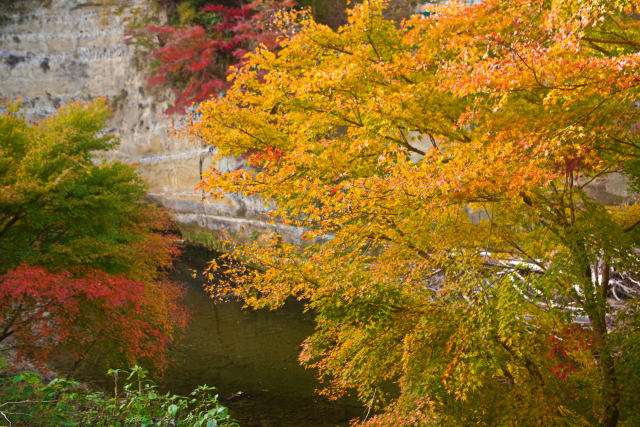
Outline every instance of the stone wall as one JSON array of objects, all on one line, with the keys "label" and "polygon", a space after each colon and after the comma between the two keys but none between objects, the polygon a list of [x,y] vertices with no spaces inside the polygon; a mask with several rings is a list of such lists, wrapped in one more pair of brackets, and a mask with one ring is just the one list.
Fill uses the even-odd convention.
[{"label": "stone wall", "polygon": [[[71,100],[87,100],[97,96],[107,96],[116,111],[109,130],[120,136],[121,146],[111,156],[136,165],[148,186],[150,199],[173,210],[176,221],[220,231],[231,231],[244,234],[274,228],[261,217],[264,208],[257,200],[231,196],[221,200],[203,199],[201,193],[195,189],[199,182],[201,171],[210,168],[212,155],[208,148],[171,134],[172,119],[163,114],[168,105],[168,100],[159,100],[148,92],[143,73],[136,66],[134,49],[124,43],[124,29],[135,16],[145,14],[160,24],[166,21],[161,12],[153,9],[151,0],[22,0],[0,10],[4,14],[0,28],[0,94],[11,97],[22,96],[31,117],[44,117],[53,113],[57,107]],[[242,167],[242,162],[232,159],[227,159],[215,166],[222,170]],[[288,234],[299,235],[298,230],[283,230]]]},{"label": "stone wall", "polygon": [[[230,231],[246,235],[273,229],[261,215],[265,208],[258,200],[231,196],[221,200],[202,199],[202,193],[196,190],[201,172],[211,167],[211,154],[207,148],[181,137],[173,136],[169,130],[172,120],[163,114],[169,103],[151,95],[146,88],[144,75],[135,65],[134,49],[124,43],[124,29],[134,16],[145,14],[161,25],[167,19],[158,11],[154,11],[151,0],[24,0],[14,1],[0,0],[0,50],[0,94],[12,97],[21,96],[33,117],[44,117],[54,112],[56,107],[71,100],[87,100],[97,96],[107,96],[117,112],[111,123],[112,129],[121,139],[120,149],[110,155],[136,165],[149,188],[149,198],[173,210],[176,221],[220,231]],[[628,196],[625,181],[621,176],[616,175],[594,181],[588,190],[603,203],[618,203]],[[227,159],[215,166],[221,170],[242,167],[241,160]],[[299,240],[300,229],[277,226],[291,240]],[[429,143],[417,135],[413,135],[416,145],[428,148]]]}]

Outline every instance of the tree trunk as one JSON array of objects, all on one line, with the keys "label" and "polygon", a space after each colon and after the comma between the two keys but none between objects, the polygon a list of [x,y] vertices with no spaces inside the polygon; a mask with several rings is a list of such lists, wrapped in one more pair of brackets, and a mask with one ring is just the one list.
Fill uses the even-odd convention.
[{"label": "tree trunk", "polygon": [[614,427],[618,425],[619,413],[620,393],[615,376],[615,362],[609,342],[606,321],[606,315],[608,306],[607,297],[609,289],[610,267],[607,262],[603,262],[600,293],[595,304],[595,313],[589,316],[591,321],[596,341],[599,364],[602,379],[604,407],[602,416],[600,420],[601,425],[607,427]]},{"label": "tree trunk", "polygon": [[617,426],[619,417],[619,407],[620,395],[615,377],[615,369],[613,357],[608,349],[606,349],[600,352],[600,368],[603,380],[604,391],[604,412],[600,422],[602,426],[611,427]]}]

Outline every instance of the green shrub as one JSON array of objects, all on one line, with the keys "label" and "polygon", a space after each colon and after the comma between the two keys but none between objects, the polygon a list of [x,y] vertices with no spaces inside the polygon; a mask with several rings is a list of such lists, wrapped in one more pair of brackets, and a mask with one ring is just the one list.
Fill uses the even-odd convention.
[{"label": "green shrub", "polygon": [[[160,426],[229,427],[239,425],[231,419],[227,408],[218,402],[218,395],[213,393],[216,388],[204,385],[198,387],[187,396],[158,393],[157,387],[148,377],[148,372],[136,365],[130,372],[118,370],[111,370],[107,373],[114,377],[114,391],[112,397],[103,392],[91,391],[76,381],[58,378],[46,384],[39,373],[27,371],[11,375],[3,375],[0,371],[0,403],[0,422],[6,422],[10,425],[49,426]],[[121,388],[119,379],[124,376],[124,383]]]}]

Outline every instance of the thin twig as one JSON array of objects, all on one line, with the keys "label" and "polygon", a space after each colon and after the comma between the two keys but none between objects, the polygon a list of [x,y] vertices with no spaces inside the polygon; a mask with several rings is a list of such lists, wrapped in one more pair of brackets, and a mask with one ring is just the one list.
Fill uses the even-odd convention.
[{"label": "thin twig", "polygon": [[370,413],[370,411],[374,402],[375,397],[376,395],[377,389],[374,389],[374,391],[373,396],[369,405],[367,409],[367,411],[363,420],[361,424],[361,427],[365,423]]}]

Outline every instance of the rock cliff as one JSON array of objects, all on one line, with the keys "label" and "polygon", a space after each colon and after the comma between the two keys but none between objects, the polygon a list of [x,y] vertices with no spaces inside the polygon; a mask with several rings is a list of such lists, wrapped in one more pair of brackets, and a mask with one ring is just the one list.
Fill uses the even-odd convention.
[{"label": "rock cliff", "polygon": [[[177,222],[197,225],[220,231],[231,231],[245,234],[272,228],[260,215],[264,209],[258,201],[240,197],[229,196],[223,200],[203,199],[201,192],[196,191],[202,172],[211,166],[211,150],[185,138],[172,135],[173,120],[162,113],[167,107],[167,100],[160,100],[148,92],[143,72],[137,68],[133,47],[124,44],[124,29],[131,20],[145,13],[161,24],[166,19],[160,11],[154,9],[152,0],[39,0],[23,0],[9,3],[0,1],[0,95],[23,98],[31,116],[44,117],[55,111],[56,107],[72,100],[86,100],[98,96],[107,96],[116,111],[109,130],[120,136],[121,146],[112,156],[136,165],[148,186],[151,199],[173,210]],[[241,160],[227,159],[215,166],[221,170],[242,167]],[[281,231],[295,239],[300,231],[284,227]]]},{"label": "rock cliff", "polygon": [[[144,74],[135,65],[134,49],[124,43],[124,30],[130,20],[143,14],[151,16],[161,25],[167,18],[153,8],[153,0],[0,0],[0,94],[12,97],[21,96],[33,116],[43,117],[52,113],[56,107],[71,100],[107,96],[114,107],[115,113],[111,130],[120,136],[121,142],[119,150],[111,155],[124,161],[135,164],[148,185],[150,198],[173,210],[176,220],[184,224],[198,225],[213,230],[248,234],[273,228],[260,216],[264,209],[258,201],[232,195],[222,200],[203,199],[202,194],[196,190],[202,171],[211,167],[211,154],[208,148],[171,134],[172,119],[162,114],[168,103],[147,92]],[[588,190],[604,203],[617,203],[628,196],[624,178],[616,175],[594,181]],[[242,162],[235,159],[227,159],[215,166],[221,170],[242,167]],[[287,239],[298,240],[300,233],[299,229],[277,226]],[[426,143],[416,136],[416,144]]]}]

